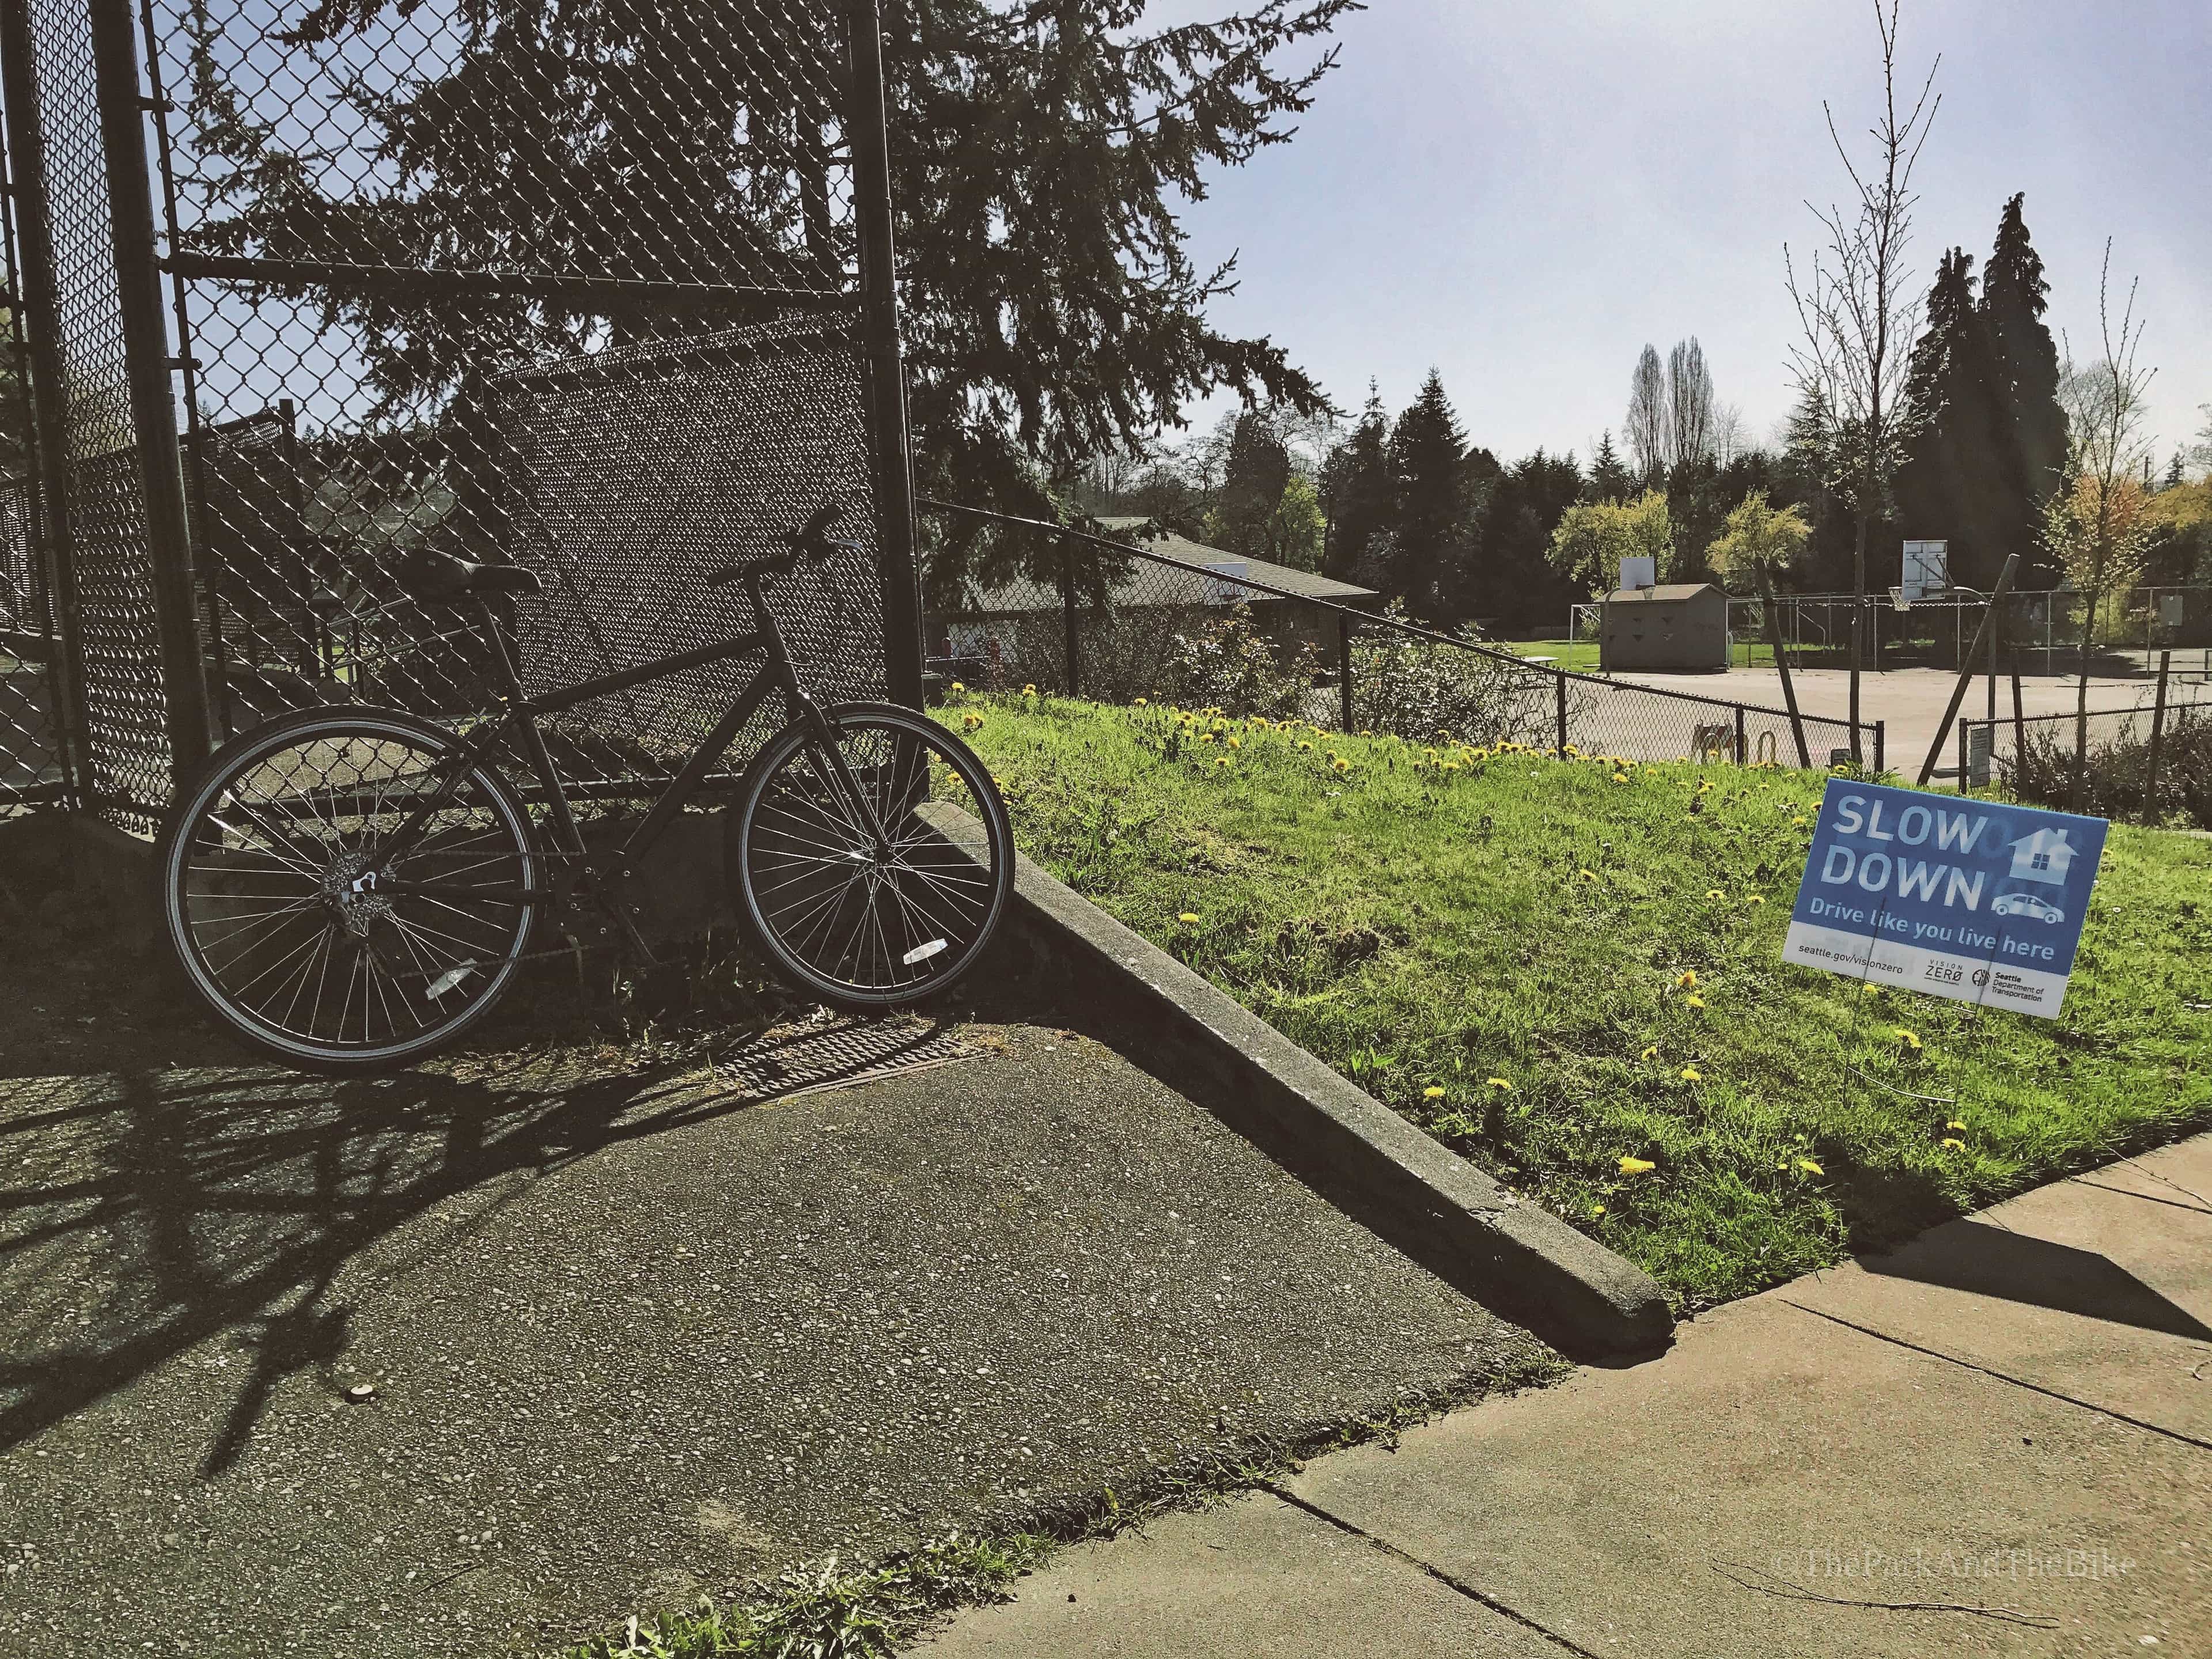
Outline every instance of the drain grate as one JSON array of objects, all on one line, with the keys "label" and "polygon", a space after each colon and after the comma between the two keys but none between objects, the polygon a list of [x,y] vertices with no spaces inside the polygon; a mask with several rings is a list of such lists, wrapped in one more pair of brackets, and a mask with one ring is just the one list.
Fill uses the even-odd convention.
[{"label": "drain grate", "polygon": [[764,1032],[713,1060],[710,1069],[717,1083],[746,1099],[787,1098],[951,1064],[980,1052],[945,1025],[918,1019],[865,1019],[832,1017],[817,1024],[787,1026]]}]

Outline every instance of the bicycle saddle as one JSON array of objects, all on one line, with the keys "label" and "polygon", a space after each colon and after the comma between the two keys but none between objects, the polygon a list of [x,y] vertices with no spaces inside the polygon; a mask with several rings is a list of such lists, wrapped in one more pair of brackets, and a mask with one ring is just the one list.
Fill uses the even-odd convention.
[{"label": "bicycle saddle", "polygon": [[395,574],[401,587],[411,597],[423,601],[444,601],[468,596],[500,594],[537,595],[544,590],[537,573],[523,567],[473,562],[453,555],[419,549],[400,564]]}]

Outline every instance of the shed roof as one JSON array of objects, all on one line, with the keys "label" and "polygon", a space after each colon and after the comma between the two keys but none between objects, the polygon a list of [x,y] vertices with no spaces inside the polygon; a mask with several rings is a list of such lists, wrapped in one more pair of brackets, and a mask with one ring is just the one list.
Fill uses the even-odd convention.
[{"label": "shed roof", "polygon": [[1725,596],[1724,592],[1711,583],[1664,584],[1651,588],[1616,590],[1607,596],[1607,602],[1613,604],[1638,603],[1686,599],[1709,592]]},{"label": "shed roof", "polygon": [[[1237,579],[1244,578],[1297,596],[1353,605],[1380,596],[1375,591],[1270,562],[1233,555],[1170,532],[1141,543],[1146,548],[1211,572],[1206,575],[1139,559],[1112,586],[1109,602],[1116,606],[1227,605],[1243,596],[1264,604],[1277,596],[1237,588]],[[969,590],[963,611],[1000,614],[1057,610],[1063,601],[1055,584],[1021,580]],[[1147,521],[1143,517],[1109,517],[1096,520],[1109,533],[1126,536]]]}]

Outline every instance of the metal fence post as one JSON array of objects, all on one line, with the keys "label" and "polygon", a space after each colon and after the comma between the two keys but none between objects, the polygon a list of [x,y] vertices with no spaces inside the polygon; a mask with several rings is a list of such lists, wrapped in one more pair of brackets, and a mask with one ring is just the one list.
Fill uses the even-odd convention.
[{"label": "metal fence post", "polygon": [[1748,757],[1745,710],[1740,704],[1735,711],[1735,756],[1736,763],[1741,765],[1747,762]]},{"label": "metal fence post", "polygon": [[135,437],[143,486],[173,777],[180,783],[210,753],[211,732],[192,562],[165,307],[161,288],[135,23],[128,0],[89,0],[88,16],[113,235],[119,312]]},{"label": "metal fence post", "polygon": [[2160,652],[2154,709],[2154,718],[2149,741],[2144,811],[2144,823],[2154,825],[2159,820],[2158,792],[2164,721],[2166,710],[2172,650]]},{"label": "metal fence post", "polygon": [[1348,733],[1353,730],[1355,722],[1351,641],[1352,625],[1348,617],[1340,615],[1338,621],[1338,645],[1340,683],[1340,721],[1342,729]]},{"label": "metal fence post", "polygon": [[1876,720],[1875,724],[1874,769],[1876,773],[1881,773],[1885,768],[1886,723],[1881,720]]},{"label": "metal fence post", "polygon": [[1566,677],[1564,672],[1554,671],[1557,743],[1556,750],[1559,757],[1564,759],[1568,742],[1568,718],[1567,714]]},{"label": "metal fence post", "polygon": [[77,811],[85,808],[92,781],[85,744],[88,720],[83,691],[83,651],[73,549],[60,309],[42,122],[27,0],[0,0],[0,96],[3,94],[14,186],[28,373],[34,426],[33,459],[38,481],[40,542],[38,552],[45,571],[55,647],[49,673],[53,696],[59,757],[70,803]]},{"label": "metal fence post", "polygon": [[869,374],[876,493],[881,528],[880,575],[884,595],[887,687],[890,699],[919,708],[923,703],[924,653],[917,559],[915,507],[899,328],[879,0],[850,0],[847,16],[852,101],[848,113],[856,227],[860,242],[862,325]]},{"label": "metal fence post", "polygon": [[1065,694],[1071,697],[1080,696],[1080,657],[1079,622],[1075,568],[1075,554],[1072,544],[1061,542],[1060,580],[1064,628]]}]

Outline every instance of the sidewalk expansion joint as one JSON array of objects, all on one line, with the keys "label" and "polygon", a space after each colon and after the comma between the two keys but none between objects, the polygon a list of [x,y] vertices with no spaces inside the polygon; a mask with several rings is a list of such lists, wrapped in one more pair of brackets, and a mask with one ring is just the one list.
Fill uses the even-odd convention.
[{"label": "sidewalk expansion joint", "polygon": [[1462,1596],[1510,1620],[1579,1659],[1596,1659],[1600,1656],[1450,1573],[1360,1526],[1300,1497],[1276,1483],[1262,1480],[1257,1486],[1279,1500],[1415,1569]]},{"label": "sidewalk expansion joint", "polygon": [[2075,1176],[2073,1184],[2106,1193],[2181,1209],[2187,1212],[2212,1217],[2212,1206],[2114,1187]]},{"label": "sidewalk expansion joint", "polygon": [[1979,1364],[1895,1336],[1865,1325],[1780,1297],[1784,1305],[1875,1339],[2089,1412],[2140,1430],[2211,1452],[2212,1441],[2180,1432]]}]

